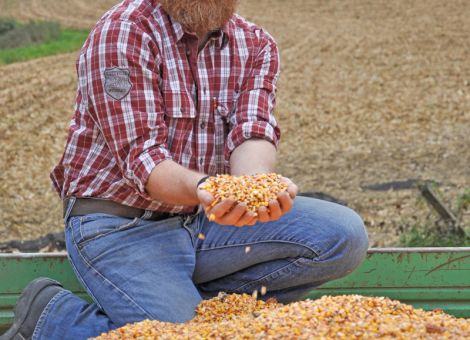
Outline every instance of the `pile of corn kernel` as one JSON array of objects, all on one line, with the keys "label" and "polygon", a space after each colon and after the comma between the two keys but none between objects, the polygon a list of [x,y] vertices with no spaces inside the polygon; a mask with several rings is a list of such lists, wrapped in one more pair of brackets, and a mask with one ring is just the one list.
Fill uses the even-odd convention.
[{"label": "pile of corn kernel", "polygon": [[271,299],[266,302],[257,300],[249,295],[229,295],[223,294],[213,299],[204,301],[196,308],[196,317],[187,323],[177,324],[146,320],[138,323],[127,325],[96,338],[100,340],[135,339],[414,339],[470,339],[470,320],[456,318],[446,314],[439,310],[427,312],[399,302],[381,297],[376,298],[353,295],[332,297],[325,296],[317,300],[308,300],[282,305]]},{"label": "pile of corn kernel", "polygon": [[201,189],[205,190],[211,193],[214,198],[211,207],[225,199],[232,199],[236,201],[245,203],[249,211],[256,213],[259,207],[264,206],[268,206],[270,200],[276,200],[278,193],[286,191],[288,186],[286,182],[281,181],[282,176],[275,173],[268,174],[260,174],[239,176],[221,175],[210,177],[201,185]]}]

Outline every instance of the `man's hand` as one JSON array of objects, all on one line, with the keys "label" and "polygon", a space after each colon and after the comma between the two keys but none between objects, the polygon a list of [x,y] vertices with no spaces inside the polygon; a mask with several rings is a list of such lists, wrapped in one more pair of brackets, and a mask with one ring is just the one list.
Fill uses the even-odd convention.
[{"label": "man's hand", "polygon": [[291,209],[294,203],[294,200],[298,192],[298,187],[289,179],[285,177],[282,177],[282,181],[286,182],[288,185],[287,192],[278,193],[277,200],[271,200],[268,207],[263,206],[258,209],[258,220],[261,222],[266,222],[273,221],[277,220]]},{"label": "man's hand", "polygon": [[287,191],[279,194],[276,200],[270,201],[268,207],[260,207],[258,210],[258,216],[248,210],[245,203],[238,203],[234,200],[230,199],[226,199],[211,207],[214,198],[210,193],[198,187],[197,194],[202,206],[210,220],[223,225],[231,225],[239,227],[253,225],[258,221],[263,222],[267,222],[277,220],[292,208],[295,198],[298,192],[298,187],[289,179],[284,177],[281,179],[288,184]]},{"label": "man's hand", "polygon": [[226,199],[218,203],[214,206],[210,207],[214,199],[210,193],[198,187],[197,194],[202,206],[210,220],[222,225],[230,225],[238,227],[253,225],[257,222],[257,218],[253,212],[249,212],[245,203],[238,203],[234,200],[230,199]]},{"label": "man's hand", "polygon": [[[269,141],[262,139],[249,139],[237,147],[231,154],[230,162],[231,174],[236,176],[253,174],[258,173],[271,173],[275,171],[276,155],[276,147]],[[261,222],[267,222],[277,220],[292,208],[294,199],[298,192],[297,186],[287,178],[282,179],[288,183],[287,193],[280,193],[276,200],[270,201],[268,207],[260,207],[257,212],[258,213],[257,220]]]}]

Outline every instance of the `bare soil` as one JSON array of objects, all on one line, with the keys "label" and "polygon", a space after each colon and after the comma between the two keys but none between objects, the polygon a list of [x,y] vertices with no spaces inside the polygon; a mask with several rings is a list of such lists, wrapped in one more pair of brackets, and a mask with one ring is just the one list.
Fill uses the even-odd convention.
[{"label": "bare soil", "polygon": [[[298,183],[302,191],[321,191],[342,199],[361,214],[368,227],[372,246],[398,245],[401,232],[425,221],[431,211],[413,189],[398,191],[374,192],[362,190],[361,185],[416,178],[439,181],[443,200],[455,209],[457,195],[470,187],[470,23],[470,2],[454,0],[444,2],[439,0],[394,1],[376,0],[331,1],[309,0],[241,1],[239,13],[266,28],[278,40],[282,62],[282,74],[279,86],[277,115],[283,130],[278,170]],[[0,236],[2,240],[35,238],[62,229],[60,202],[50,185],[48,175],[51,168],[60,158],[65,141],[67,126],[72,114],[75,88],[75,53],[73,53],[0,67]],[[0,13],[23,20],[42,19],[60,21],[63,25],[89,29],[105,10],[113,5],[115,1],[0,0]]]}]

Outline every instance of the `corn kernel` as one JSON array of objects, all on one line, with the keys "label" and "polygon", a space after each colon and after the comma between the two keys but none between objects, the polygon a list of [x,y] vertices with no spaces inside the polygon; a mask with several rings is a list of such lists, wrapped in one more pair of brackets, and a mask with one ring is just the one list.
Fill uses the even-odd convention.
[{"label": "corn kernel", "polygon": [[266,295],[267,291],[267,287],[263,286],[262,285],[260,292],[262,296]]},{"label": "corn kernel", "polygon": [[220,175],[211,177],[201,185],[201,189],[205,190],[211,193],[215,200],[209,206],[210,208],[225,199],[233,199],[240,203],[245,203],[249,211],[256,214],[258,207],[262,206],[269,207],[269,201],[276,200],[278,194],[287,190],[287,184],[281,180],[282,176],[278,174],[273,173],[269,174],[260,174],[240,176]]},{"label": "corn kernel", "polygon": [[378,297],[366,297],[357,295],[337,296],[325,296],[317,300],[306,300],[283,305],[271,298],[264,302],[246,294],[220,294],[215,298],[202,301],[196,308],[196,317],[187,323],[174,324],[165,322],[145,320],[141,322],[130,324],[99,336],[95,340],[162,339],[367,339],[470,339],[470,320],[459,319],[439,311],[424,311],[388,298]]}]

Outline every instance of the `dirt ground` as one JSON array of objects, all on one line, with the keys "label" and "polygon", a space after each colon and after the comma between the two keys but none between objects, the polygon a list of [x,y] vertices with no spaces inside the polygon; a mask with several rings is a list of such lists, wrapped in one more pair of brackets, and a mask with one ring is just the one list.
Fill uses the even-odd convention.
[{"label": "dirt ground", "polygon": [[[440,183],[440,191],[445,202],[454,207],[457,195],[470,186],[470,20],[470,1],[418,0],[414,1],[356,0],[347,1],[293,0],[288,2],[279,0],[241,0],[239,13],[267,29],[279,43],[282,62],[282,74],[279,86],[277,115],[283,130],[278,170],[298,183],[302,191],[322,191],[344,200],[363,217],[368,227],[372,246],[398,245],[400,234],[415,224],[423,223],[431,211],[424,203],[415,189],[396,191],[374,192],[361,189],[363,185],[410,179],[434,180]],[[75,84],[74,53],[0,67],[0,240],[31,239],[62,228],[60,202],[51,187],[48,175],[50,169],[60,158],[65,140],[68,122],[72,115]],[[39,19],[56,20],[67,26],[89,28],[104,11],[116,1],[0,0],[0,14],[21,19]]]}]

